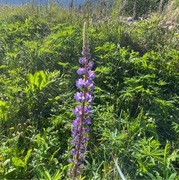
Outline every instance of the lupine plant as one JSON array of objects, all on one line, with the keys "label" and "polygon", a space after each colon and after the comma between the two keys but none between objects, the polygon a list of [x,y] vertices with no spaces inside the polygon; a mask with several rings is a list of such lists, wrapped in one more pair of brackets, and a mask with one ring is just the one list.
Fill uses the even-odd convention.
[{"label": "lupine plant", "polygon": [[74,179],[75,179],[79,176],[78,175],[82,173],[82,171],[84,164],[86,149],[87,143],[89,139],[88,133],[90,129],[88,124],[91,124],[91,120],[90,115],[92,111],[91,105],[93,101],[93,91],[94,87],[93,80],[95,78],[95,74],[92,70],[94,63],[89,59],[91,58],[90,51],[88,44],[88,40],[87,33],[86,23],[84,23],[83,36],[83,48],[82,53],[83,57],[79,59],[79,63],[82,65],[78,68],[77,73],[79,75],[83,78],[79,78],[76,82],[76,87],[80,90],[74,96],[74,97],[79,104],[80,105],[77,105],[73,111],[76,118],[73,122],[72,136],[72,140],[71,143],[73,147],[71,151],[72,159],[71,157],[70,161],[72,164],[72,166],[70,170],[70,177]]}]

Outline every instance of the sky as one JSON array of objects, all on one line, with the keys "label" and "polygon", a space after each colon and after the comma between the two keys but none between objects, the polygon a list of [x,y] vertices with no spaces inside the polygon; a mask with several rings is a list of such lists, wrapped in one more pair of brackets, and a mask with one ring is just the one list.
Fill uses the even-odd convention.
[{"label": "sky", "polygon": [[[41,4],[45,5],[49,3],[48,2],[54,1],[59,3],[59,5],[64,5],[69,6],[70,2],[70,0],[0,0],[0,4],[16,5],[19,5],[29,3],[35,2],[35,4]],[[72,0],[74,1],[74,5],[78,5],[82,4],[87,0]]]}]

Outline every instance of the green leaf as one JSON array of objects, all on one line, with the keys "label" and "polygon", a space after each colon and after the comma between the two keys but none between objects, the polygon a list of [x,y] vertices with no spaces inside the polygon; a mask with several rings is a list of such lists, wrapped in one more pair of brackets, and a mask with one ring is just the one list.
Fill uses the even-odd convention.
[{"label": "green leaf", "polygon": [[176,180],[177,173],[173,173],[173,175],[172,173],[168,179],[169,180]]},{"label": "green leaf", "polygon": [[23,160],[17,157],[13,157],[12,160],[13,165],[19,167],[25,167],[26,164],[25,163]]},{"label": "green leaf", "polygon": [[46,169],[44,172],[44,178],[48,180],[52,180],[52,179],[48,171]]},{"label": "green leaf", "polygon": [[52,161],[55,155],[61,148],[60,146],[51,156],[50,159],[50,161]]},{"label": "green leaf", "polygon": [[59,172],[61,171],[56,171],[52,178],[52,180],[60,180],[62,175],[63,174]]},{"label": "green leaf", "polygon": [[59,65],[63,67],[67,67],[69,65],[68,61],[67,63],[62,62],[58,62]]},{"label": "green leaf", "polygon": [[29,160],[32,150],[33,149],[29,149],[24,159],[25,164],[27,164],[28,159]]}]

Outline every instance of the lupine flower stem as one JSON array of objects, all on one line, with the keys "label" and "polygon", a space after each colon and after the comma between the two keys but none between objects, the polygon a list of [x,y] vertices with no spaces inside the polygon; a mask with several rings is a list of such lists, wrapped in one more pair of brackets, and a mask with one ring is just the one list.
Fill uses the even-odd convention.
[{"label": "lupine flower stem", "polygon": [[[82,139],[82,130],[84,122],[84,110],[85,102],[83,102],[82,107],[82,116],[80,122],[80,126],[79,137],[78,146],[76,154],[75,162],[74,169],[74,177],[78,176],[77,175],[78,165],[77,161],[78,163],[80,150],[80,146]],[[84,96],[85,94],[85,89],[84,91]]]},{"label": "lupine flower stem", "polygon": [[[76,160],[74,168],[74,177],[78,176],[77,175],[78,166],[77,168],[78,164],[79,163],[77,163],[79,159],[80,147],[80,146],[82,139],[82,134],[83,136],[82,130],[84,122],[84,114],[85,100],[84,101],[82,104],[82,113],[80,123],[80,124],[79,139],[77,151],[75,160]],[[84,88],[84,98],[86,96],[86,92],[87,88],[85,86]],[[86,73],[85,75],[85,80],[86,78]]]},{"label": "lupine flower stem", "polygon": [[[83,136],[82,130],[84,122],[84,110],[86,98],[85,99],[82,104],[82,113],[80,123],[79,139],[77,151],[76,156],[75,160],[76,158],[76,160],[74,168],[74,177],[78,176],[77,175],[78,165],[77,161],[78,163],[80,150],[80,146],[82,139],[82,134]],[[86,35],[86,23],[84,24],[83,35],[83,48],[86,49],[87,49],[86,46],[87,48],[86,40],[87,42]],[[87,79],[87,67],[86,54],[84,54],[85,62],[85,71],[86,69],[85,78],[85,82]],[[83,93],[84,97],[86,97],[86,94],[87,88],[85,85]]]},{"label": "lupine flower stem", "polygon": [[75,98],[77,102],[81,102],[81,105],[76,107],[74,110],[74,114],[78,117],[73,121],[73,126],[72,135],[73,139],[72,140],[73,150],[72,148],[71,154],[73,157],[70,161],[73,165],[71,172],[72,177],[75,179],[77,178],[82,169],[83,162],[85,158],[86,146],[86,144],[88,140],[88,134],[89,128],[88,126],[91,122],[91,118],[87,115],[91,114],[91,108],[90,104],[92,103],[92,91],[94,87],[93,84],[93,79],[95,78],[95,74],[91,70],[93,66],[94,63],[91,61],[89,61],[90,57],[86,28],[86,23],[84,24],[83,35],[83,49],[82,53],[84,58],[80,58],[79,62],[84,66],[76,71],[79,75],[83,75],[83,79],[81,78],[76,82],[76,86],[83,92],[78,92],[75,94]]}]

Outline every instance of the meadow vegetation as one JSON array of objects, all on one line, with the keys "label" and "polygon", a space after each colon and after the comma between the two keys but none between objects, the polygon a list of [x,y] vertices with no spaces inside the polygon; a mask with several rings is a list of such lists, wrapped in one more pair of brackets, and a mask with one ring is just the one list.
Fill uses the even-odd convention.
[{"label": "meadow vegetation", "polygon": [[68,179],[67,175],[69,167],[68,159],[70,158],[72,122],[74,118],[73,111],[76,104],[74,97],[76,91],[75,82],[79,77],[76,71],[78,67],[78,60],[81,56],[82,46],[82,28],[85,21],[88,25],[88,31],[90,50],[95,65],[94,70],[96,75],[95,82],[92,122],[90,126],[90,137],[84,170],[80,179],[93,180],[116,180],[121,179],[115,164],[120,167],[127,180],[143,179],[156,180],[179,180],[179,1],[148,1],[144,4],[141,0],[136,0],[134,4],[132,0],[124,1],[117,0],[110,4],[104,3],[95,4],[87,3],[83,7],[59,8],[55,2],[48,7],[28,5],[17,7],[12,7],[5,5],[0,7],[0,142],[0,179],[40,179],[51,180]]}]

